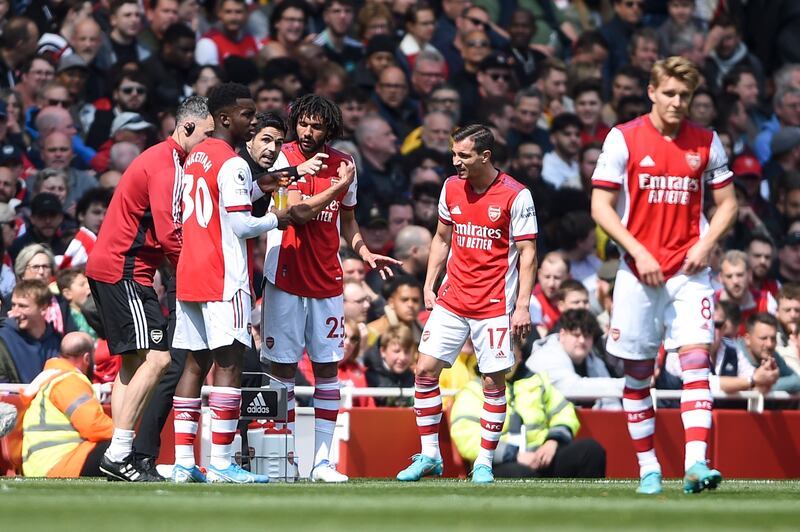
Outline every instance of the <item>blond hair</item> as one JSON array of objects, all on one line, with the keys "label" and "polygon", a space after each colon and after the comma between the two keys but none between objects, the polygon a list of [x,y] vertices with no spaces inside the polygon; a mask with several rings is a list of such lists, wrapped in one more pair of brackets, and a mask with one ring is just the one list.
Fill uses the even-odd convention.
[{"label": "blond hair", "polygon": [[658,87],[661,82],[668,78],[674,78],[686,84],[693,93],[699,84],[700,80],[700,74],[695,64],[686,58],[679,56],[672,56],[658,61],[654,65],[651,72],[650,83],[654,88]]},{"label": "blond hair", "polygon": [[412,351],[415,344],[412,329],[405,324],[399,323],[388,328],[380,338],[380,347],[385,350],[391,343],[396,342],[405,350]]}]

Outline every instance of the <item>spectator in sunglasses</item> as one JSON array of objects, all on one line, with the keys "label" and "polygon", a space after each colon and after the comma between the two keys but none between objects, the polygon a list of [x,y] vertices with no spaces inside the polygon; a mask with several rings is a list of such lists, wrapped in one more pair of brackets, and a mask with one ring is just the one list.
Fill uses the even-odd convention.
[{"label": "spectator in sunglasses", "polygon": [[112,123],[118,115],[125,112],[142,113],[145,109],[148,102],[148,90],[146,77],[139,72],[122,72],[117,79],[112,92],[112,108],[107,110],[96,110],[94,120],[87,134],[86,140],[88,145],[97,150],[103,143],[109,139]]},{"label": "spectator in sunglasses", "polygon": [[613,0],[614,17],[600,28],[600,32],[609,44],[609,56],[604,67],[603,79],[610,81],[619,68],[628,63],[628,50],[629,42],[634,32],[641,27],[644,10],[645,0]]}]

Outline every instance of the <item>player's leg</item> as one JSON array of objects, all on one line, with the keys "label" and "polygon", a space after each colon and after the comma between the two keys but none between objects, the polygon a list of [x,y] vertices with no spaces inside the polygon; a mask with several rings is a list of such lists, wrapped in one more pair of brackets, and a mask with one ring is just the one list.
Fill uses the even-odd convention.
[{"label": "player's leg", "polygon": [[201,416],[201,389],[213,361],[212,356],[208,348],[208,337],[201,303],[193,302],[177,301],[173,341],[173,349],[184,349],[189,351],[180,376],[176,385],[173,398],[175,443],[175,464],[171,478],[176,482],[205,482],[205,476],[195,462],[194,445]]},{"label": "player's leg", "polygon": [[627,420],[627,426],[636,452],[640,470],[640,480],[639,493],[654,494],[661,492],[661,468],[654,449],[655,415],[650,391],[655,361],[662,335],[664,309],[666,294],[663,288],[652,288],[641,284],[622,261],[615,281],[614,306],[607,344],[607,352],[624,360],[624,374],[623,407]]},{"label": "player's leg", "polygon": [[305,341],[315,377],[315,388],[313,398],[315,421],[315,449],[311,479],[315,481],[332,482],[345,482],[349,480],[347,476],[337,471],[331,459],[332,444],[341,398],[338,374],[338,363],[343,359],[344,313],[342,296],[321,299],[311,298],[306,299],[307,318],[305,336]]},{"label": "player's leg", "polygon": [[469,327],[465,320],[437,305],[429,317],[421,337],[415,375],[415,394],[414,409],[417,427],[421,443],[421,452],[412,457],[412,464],[397,474],[397,479],[403,481],[416,481],[425,476],[440,476],[442,472],[442,461],[439,443],[439,433],[442,416],[442,400],[439,385],[439,377],[443,369],[452,365],[461,349],[469,333]]},{"label": "player's leg", "polygon": [[248,328],[251,304],[250,295],[240,290],[228,301],[203,303],[205,325],[208,336],[208,344],[214,360],[214,384],[209,394],[209,406],[211,410],[211,434],[212,440],[210,462],[207,475],[208,480],[212,482],[243,483],[269,483],[269,476],[257,475],[243,469],[237,464],[231,461],[233,442],[241,413],[241,382],[244,353],[248,346],[252,344],[252,337]]},{"label": "player's leg", "polygon": [[269,371],[287,390],[287,428],[295,434],[295,412],[296,404],[294,391],[297,366],[305,347],[306,312],[303,298],[283,291],[268,282],[265,284],[262,303],[261,328],[262,341],[261,346],[261,362],[271,365]]},{"label": "player's leg", "polygon": [[190,352],[186,358],[183,371],[175,389],[175,394],[172,399],[174,413],[175,465],[173,469],[172,478],[175,482],[205,482],[205,476],[195,463],[195,442],[198,428],[201,418],[201,391],[202,385],[213,361],[211,354],[208,350]]},{"label": "player's leg", "polygon": [[501,435],[506,416],[506,398],[505,373],[514,365],[514,356],[511,344],[511,331],[509,315],[505,315],[487,319],[467,319],[478,362],[478,368],[482,375],[482,382],[484,401],[480,422],[481,426],[481,446],[478,456],[473,464],[472,481],[476,483],[489,483],[495,481],[492,469],[495,451]]},{"label": "player's leg", "polygon": [[713,292],[707,272],[688,277],[681,274],[670,280],[667,286],[672,296],[672,303],[668,309],[669,318],[665,346],[670,349],[678,348],[683,384],[681,398],[681,416],[685,433],[685,467],[684,492],[695,493],[707,489],[714,489],[722,479],[720,473],[707,467],[707,450],[712,420],[713,399],[711,395],[709,383],[709,350],[713,337]]}]

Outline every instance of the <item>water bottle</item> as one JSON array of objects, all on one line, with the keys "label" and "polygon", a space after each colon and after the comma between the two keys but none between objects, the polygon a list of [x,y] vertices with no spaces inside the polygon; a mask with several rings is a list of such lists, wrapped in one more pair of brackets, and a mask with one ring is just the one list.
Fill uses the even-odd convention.
[{"label": "water bottle", "polygon": [[273,199],[274,205],[277,210],[282,210],[287,208],[288,204],[288,192],[287,187],[283,186],[279,186],[273,193]]}]

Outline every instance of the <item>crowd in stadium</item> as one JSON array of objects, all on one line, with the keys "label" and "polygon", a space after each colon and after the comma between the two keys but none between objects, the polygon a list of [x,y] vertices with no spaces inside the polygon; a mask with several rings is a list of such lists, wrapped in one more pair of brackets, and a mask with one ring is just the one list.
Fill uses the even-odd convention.
[{"label": "crowd in stadium", "polygon": [[[548,376],[535,384],[559,395],[596,393],[598,399],[578,406],[619,410],[624,381],[622,362],[605,352],[620,252],[591,217],[591,179],[609,130],[650,111],[647,89],[652,67],[659,58],[683,56],[698,65],[703,77],[689,108],[691,121],[717,131],[733,173],[739,217],[710,257],[715,296],[711,390],[730,393],[747,390],[800,392],[800,7],[792,1],[690,0],[419,0],[215,0],[100,0],[0,0],[0,224],[2,233],[0,383],[31,383],[52,357],[81,354],[84,337],[63,337],[77,331],[92,337],[93,364],[83,361],[95,384],[115,381],[122,358],[111,355],[84,269],[100,233],[116,231],[103,219],[122,174],[143,151],[173,134],[178,106],[190,95],[205,96],[223,81],[247,85],[259,113],[273,112],[287,120],[291,103],[308,93],[335,101],[341,115],[341,134],[330,145],[355,158],[358,188],[355,217],[368,250],[397,259],[390,277],[371,269],[343,238],[340,248],[344,288],[343,359],[338,365],[338,379],[348,387],[414,387],[417,350],[427,316],[423,290],[431,245],[439,219],[437,205],[444,180],[454,173],[450,134],[467,123],[487,124],[494,135],[493,163],[530,189],[536,208],[538,271],[530,309],[534,330],[516,350],[520,359],[508,382],[524,382]],[[473,411],[468,387],[477,384],[474,351],[468,340],[455,364],[441,375],[441,388],[464,389],[451,408]],[[262,340],[260,291],[267,233],[251,247],[254,345],[247,357],[256,369]],[[679,353],[661,350],[655,381],[660,389],[681,389]],[[167,316],[169,267],[160,269],[153,285]],[[354,406],[411,406],[410,399],[354,398]],[[239,150],[257,176],[262,154],[249,142]],[[597,448],[580,450],[594,457],[578,476],[602,476]],[[316,384],[310,359],[299,363],[297,384]],[[568,445],[578,428],[572,409],[566,433],[553,440]],[[453,438],[468,430],[453,416]],[[268,204],[262,199],[252,209],[263,214]],[[714,202],[706,202],[707,217],[713,216]],[[555,398],[538,409],[557,408]],[[458,448],[470,457],[469,442]]]}]

